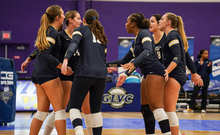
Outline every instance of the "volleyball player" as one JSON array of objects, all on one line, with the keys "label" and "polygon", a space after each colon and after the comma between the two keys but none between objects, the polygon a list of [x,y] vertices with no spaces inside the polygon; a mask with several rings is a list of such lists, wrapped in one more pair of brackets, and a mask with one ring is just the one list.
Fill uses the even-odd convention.
[{"label": "volleyball player", "polygon": [[[68,11],[65,15],[65,24],[67,27],[66,29],[59,32],[60,42],[61,40],[60,58],[60,62],[62,62],[65,54],[69,45],[70,45],[72,38],[72,34],[75,28],[79,27],[81,24],[82,23],[80,15],[77,11]],[[69,101],[70,97],[70,93],[72,85],[72,83],[74,78],[74,74],[70,75],[71,76],[65,75],[64,75],[60,73],[60,78],[62,86],[64,93],[64,99],[63,97],[64,102],[64,106],[66,107]],[[87,127],[88,135],[92,135],[92,131],[90,117],[89,95],[89,94],[88,93],[84,101],[82,108],[81,108],[83,113],[84,113],[85,122]],[[51,133],[54,127],[54,112],[52,112],[47,121],[44,132],[44,135],[47,135]],[[69,61],[68,66],[72,68],[73,71],[75,71],[75,67],[76,67],[79,56],[80,55],[78,51],[77,52],[73,54]]]},{"label": "volleyball player", "polygon": [[164,92],[164,108],[169,118],[170,122],[170,126],[172,135],[178,135],[179,133],[179,121],[177,116],[175,112],[176,110],[176,105],[178,98],[180,88],[185,84],[186,80],[186,59],[185,52],[187,52],[188,47],[188,43],[186,37],[183,25],[183,22],[181,17],[176,15],[172,13],[167,13],[165,14],[164,14],[159,22],[159,29],[163,31],[166,35],[166,39],[163,48],[163,52],[164,64],[166,68],[166,70],[169,74],[169,79],[165,85]]},{"label": "volleyball player", "polygon": [[[162,63],[163,63],[163,55],[162,48],[164,43],[166,39],[166,36],[164,32],[160,30],[159,29],[159,20],[161,19],[162,15],[156,14],[150,18],[150,26],[149,30],[153,33],[152,37],[153,36],[155,44],[155,50],[158,56],[159,61]],[[142,82],[141,87],[141,110],[144,120],[146,133],[150,134],[154,134],[155,133],[154,129],[155,125],[155,121],[152,119],[153,120],[149,120],[149,115],[146,115],[149,107],[148,100],[146,95],[146,91],[144,86]],[[186,56],[188,56],[186,59],[187,66],[190,70],[192,74],[192,83],[193,81],[195,85],[203,85],[202,79],[200,77],[196,72],[195,65],[194,67],[193,62],[188,52],[185,52]],[[173,123],[173,119],[169,119],[170,125],[172,127],[171,123]],[[169,112],[167,115],[169,116]],[[180,135],[182,134],[180,133],[179,133]],[[143,80],[144,82],[144,77]],[[165,94],[164,96],[166,96]]]},{"label": "volleyball player", "polygon": [[[60,38],[61,43],[60,56],[60,62],[62,62],[67,49],[72,40],[72,36],[71,36],[75,28],[80,26],[82,22],[81,19],[80,14],[76,11],[68,11],[65,15],[65,24],[67,27],[66,29],[61,31],[58,33]],[[64,98],[63,97],[64,106],[66,107],[69,101],[71,88],[73,79],[74,79],[74,74],[69,76],[68,75],[64,75],[60,73],[59,75],[61,82],[63,90]],[[84,114],[84,117],[88,133],[88,135],[92,135],[92,130],[91,126],[90,113],[89,99],[89,95],[88,93],[84,101],[83,105],[81,109]],[[44,131],[44,135],[47,135],[51,133],[54,127],[55,119],[55,114],[53,111],[48,117],[48,118]],[[74,72],[76,67],[78,58],[79,56],[79,52],[77,51],[71,58],[68,65],[69,66],[71,67]],[[36,57],[36,50],[34,50],[31,54],[26,60],[26,61],[22,63],[21,67],[22,71],[23,71],[26,66]]]},{"label": "volleyball player", "polygon": [[[134,13],[129,16],[127,20],[126,27],[128,33],[133,33],[136,37],[134,43],[128,53],[124,57],[123,59],[107,63],[108,66],[121,66],[126,69],[130,69],[123,75],[119,76],[119,79],[116,86],[121,86],[125,80],[127,75],[129,75],[135,68],[139,67],[145,79],[142,83],[142,87],[144,86],[146,89],[146,94],[151,108],[147,107],[146,115],[149,116],[147,120],[150,121],[155,121],[154,118],[158,121],[163,135],[171,135],[170,130],[168,118],[163,108],[163,95],[165,82],[168,78],[168,75],[164,78],[165,71],[164,73],[165,68],[158,60],[157,55],[155,51],[155,47],[154,40],[150,33],[147,29],[148,29],[150,24],[149,20],[145,19],[144,15],[140,13]],[[155,125],[146,125],[146,127],[151,126],[154,131]],[[151,131],[147,130],[146,134],[149,135]]]},{"label": "volleyball player", "polygon": [[[37,113],[35,114],[30,127],[30,135],[38,134],[43,122],[48,114],[50,103],[51,103],[54,109],[55,115],[55,123],[56,129],[59,135],[63,135],[66,134],[66,114],[63,105],[63,92],[59,76],[58,68],[61,68],[62,64],[59,62],[59,58],[60,42],[58,35],[58,29],[63,23],[64,17],[64,13],[61,7],[57,5],[53,5],[48,7],[45,13],[41,19],[41,23],[35,45],[37,47],[36,54],[36,62],[31,76],[32,80],[36,87],[37,91],[37,100],[38,104],[37,109]],[[73,73],[70,67],[68,67],[68,75]]]},{"label": "volleyball player", "polygon": [[92,9],[86,10],[83,20],[83,24],[84,26],[76,28],[73,33],[73,38],[71,43],[68,48],[66,55],[65,55],[61,71],[65,74],[67,70],[68,61],[72,55],[78,48],[80,55],[76,69],[75,74],[75,78],[73,82],[71,93],[70,104],[70,118],[72,123],[75,130],[75,135],[84,135],[83,130],[82,123],[82,119],[80,113],[80,109],[82,105],[84,99],[89,90],[90,96],[90,103],[92,126],[94,135],[101,135],[102,133],[103,119],[100,111],[101,109],[102,99],[105,88],[107,72],[106,63],[106,44],[108,41],[104,32],[104,28],[99,21],[99,17],[98,12]]}]

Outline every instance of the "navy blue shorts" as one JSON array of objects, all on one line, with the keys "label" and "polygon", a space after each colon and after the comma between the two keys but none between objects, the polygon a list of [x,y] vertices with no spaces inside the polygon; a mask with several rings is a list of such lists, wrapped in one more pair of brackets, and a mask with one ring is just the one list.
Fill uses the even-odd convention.
[{"label": "navy blue shorts", "polygon": [[144,77],[145,79],[147,75],[158,75],[164,77],[165,72],[164,69],[165,71],[165,66],[158,61],[156,61],[158,62],[151,67],[152,68],[146,69],[148,70],[144,73]]},{"label": "navy blue shorts", "polygon": [[171,74],[169,74],[169,77],[173,78],[179,83],[181,87],[185,85],[186,81],[186,78],[180,78],[175,75]]},{"label": "navy blue shorts", "polygon": [[74,74],[70,75],[71,76],[64,75],[60,73],[59,76],[61,81],[69,81],[73,82],[74,76]]},{"label": "navy blue shorts", "polygon": [[45,78],[36,78],[31,76],[31,78],[32,82],[36,84],[40,84],[40,85],[46,82],[57,78],[57,76]]}]

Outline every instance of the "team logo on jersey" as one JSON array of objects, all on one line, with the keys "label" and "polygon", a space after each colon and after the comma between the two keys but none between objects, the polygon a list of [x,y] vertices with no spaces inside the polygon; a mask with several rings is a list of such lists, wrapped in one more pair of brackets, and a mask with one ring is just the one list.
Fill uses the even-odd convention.
[{"label": "team logo on jersey", "polygon": [[115,87],[111,88],[108,92],[109,93],[105,93],[103,96],[103,98],[102,103],[107,104],[108,104],[112,107],[117,109],[121,108],[126,104],[131,104],[133,101],[134,95],[132,94],[127,93],[127,92],[124,88],[120,87]]},{"label": "team logo on jersey", "polygon": [[216,39],[215,39],[210,43],[216,46],[220,46],[220,39],[218,38]]},{"label": "team logo on jersey", "polygon": [[128,40],[123,40],[118,44],[121,46],[126,47],[131,46],[132,43]]},{"label": "team logo on jersey", "polygon": [[1,100],[3,100],[6,105],[8,101],[12,98],[13,94],[13,93],[9,86],[6,85],[2,91],[1,89],[0,96]]}]

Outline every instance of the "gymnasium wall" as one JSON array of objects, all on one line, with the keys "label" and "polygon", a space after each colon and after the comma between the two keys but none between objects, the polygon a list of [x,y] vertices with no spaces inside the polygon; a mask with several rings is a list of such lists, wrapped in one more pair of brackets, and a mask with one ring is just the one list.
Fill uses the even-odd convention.
[{"label": "gymnasium wall", "polygon": [[[170,0],[170,2],[164,2],[164,0],[154,0],[154,2],[150,2],[153,0],[137,0],[137,2],[129,2],[130,0],[124,1],[126,0],[113,0],[109,1],[99,0],[94,1],[90,0],[86,2],[86,9],[93,8],[99,12],[100,16],[100,21],[105,28],[105,32],[109,40],[108,47],[107,61],[118,59],[118,37],[133,37],[133,35],[126,33],[125,25],[127,17],[131,14],[135,12],[140,12],[144,14],[146,18],[150,18],[154,14],[163,14],[167,12],[172,12],[178,15],[182,16],[185,25],[185,29],[187,36],[195,37],[194,44],[194,54],[197,54],[200,49],[209,49],[210,45],[210,35],[220,35],[220,16],[219,18],[220,10],[220,5],[219,0],[196,0],[189,2],[181,2],[184,0],[177,0],[174,4],[173,0]],[[77,10],[77,0],[40,0],[36,1],[24,0],[0,0],[0,15],[1,19],[0,24],[0,31],[7,30],[12,32],[12,41],[4,41],[0,39],[0,43],[30,43],[30,53],[34,48],[34,42],[40,23],[40,19],[43,14],[48,6],[52,5],[57,4],[61,6],[65,12],[69,10]]]}]

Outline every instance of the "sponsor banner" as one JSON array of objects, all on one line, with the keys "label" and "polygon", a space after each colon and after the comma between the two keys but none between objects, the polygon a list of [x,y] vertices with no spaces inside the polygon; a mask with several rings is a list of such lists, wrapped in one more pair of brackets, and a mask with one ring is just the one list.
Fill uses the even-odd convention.
[{"label": "sponsor banner", "polygon": [[[135,37],[118,37],[119,44],[118,49],[118,59],[122,59],[129,50],[131,47],[134,41]],[[119,75],[125,72],[125,70],[121,67],[118,68],[118,73]]]},{"label": "sponsor banner", "polygon": [[[208,92],[217,91],[219,93],[220,86],[220,82],[217,80],[210,80],[209,87],[208,88]],[[193,91],[194,86],[193,82],[192,84],[190,80],[187,80],[185,85],[183,87],[185,92],[186,91]]]},{"label": "sponsor banner", "polygon": [[0,124],[4,123],[13,122],[15,119],[15,114],[16,108],[15,104],[16,100],[16,82],[18,77],[15,71],[14,61],[9,59],[0,58]]},{"label": "sponsor banner", "polygon": [[220,36],[211,36],[210,39],[211,37],[210,42],[211,42],[210,45],[210,51],[209,56],[210,54],[210,60],[212,60],[212,67],[213,65],[212,69],[211,78],[209,79],[216,80],[220,81],[220,52],[219,54],[220,50]]},{"label": "sponsor banner", "polygon": [[[17,83],[17,87],[16,104],[16,110],[19,111],[33,111],[37,110],[37,101],[36,88],[34,84],[31,80],[18,80]],[[50,110],[53,110],[52,106],[50,106]]]},{"label": "sponsor banner", "polygon": [[[194,62],[194,52],[193,54],[194,48],[194,37],[187,37],[188,43],[189,49],[188,47],[188,52],[191,57],[191,58]],[[190,78],[191,80],[191,74],[190,70],[186,67],[186,74],[189,80]]]}]

